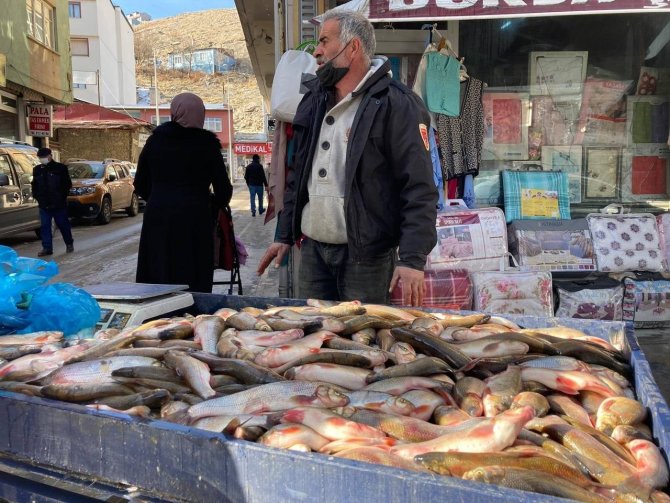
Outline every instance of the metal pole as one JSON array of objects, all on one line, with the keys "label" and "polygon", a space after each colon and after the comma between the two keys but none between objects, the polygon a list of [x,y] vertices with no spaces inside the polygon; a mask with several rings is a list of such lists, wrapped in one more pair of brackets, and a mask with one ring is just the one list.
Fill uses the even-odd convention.
[{"label": "metal pole", "polygon": [[154,61],[153,60],[154,66],[154,75],[155,97],[155,103],[156,125],[160,125],[159,106],[159,93],[157,77],[157,65],[156,52],[154,47],[153,51]]},{"label": "metal pole", "polygon": [[281,48],[282,29],[281,28],[281,4],[282,0],[274,0],[274,10],[273,14],[274,20],[274,52],[275,68],[276,68],[282,55]]},{"label": "metal pole", "polygon": [[[97,87],[98,95],[98,106],[100,107],[101,105],[101,99],[100,80],[100,70],[96,70]],[[100,109],[98,111],[99,115],[100,113]]]},{"label": "metal pole", "polygon": [[229,94],[229,89],[226,85],[226,100],[228,123],[228,155],[229,165],[231,173],[231,182],[235,178],[233,175],[234,171],[233,160],[233,135],[232,130],[233,126],[232,115],[232,109],[230,105]]}]

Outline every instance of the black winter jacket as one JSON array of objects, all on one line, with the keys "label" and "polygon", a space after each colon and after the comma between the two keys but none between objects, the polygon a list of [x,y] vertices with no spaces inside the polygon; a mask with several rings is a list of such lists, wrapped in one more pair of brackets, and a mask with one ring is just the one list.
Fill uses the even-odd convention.
[{"label": "black winter jacket", "polygon": [[191,291],[212,292],[214,266],[214,252],[211,185],[214,190],[214,203],[220,208],[228,205],[232,195],[232,188],[221,153],[221,146],[217,137],[209,131],[196,128],[185,128],[171,121],[156,128],[146,143],[140,155],[134,184],[138,195],[147,201],[140,238],[136,281],[143,283],[174,284],[188,284]]},{"label": "black winter jacket", "polygon": [[[370,259],[394,247],[399,246],[399,265],[423,270],[428,255],[437,241],[436,219],[438,195],[433,179],[428,139],[429,115],[419,97],[402,84],[389,77],[390,63],[386,61],[355,94],[363,95],[351,129],[347,148],[345,194],[344,199],[349,255],[353,260]],[[309,89],[301,101],[293,122],[295,143],[294,158],[289,160],[286,192],[284,196],[284,208],[280,216],[277,241],[291,245],[301,234],[300,226],[303,208],[309,200],[308,183],[321,126],[333,99],[316,78],[304,84]]]},{"label": "black winter jacket", "polygon": [[267,181],[264,169],[262,165],[258,161],[254,161],[245,168],[245,172],[244,177],[247,185],[252,186],[267,186]]},{"label": "black winter jacket", "polygon": [[52,160],[46,165],[39,164],[33,168],[33,178],[31,182],[33,196],[38,202],[39,207],[45,209],[59,209],[67,207],[67,197],[72,184],[66,165]]}]

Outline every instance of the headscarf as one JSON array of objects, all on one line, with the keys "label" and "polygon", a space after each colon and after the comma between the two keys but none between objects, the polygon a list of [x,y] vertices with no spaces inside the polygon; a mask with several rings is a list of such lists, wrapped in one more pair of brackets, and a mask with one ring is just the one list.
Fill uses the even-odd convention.
[{"label": "headscarf", "polygon": [[201,98],[194,94],[189,92],[179,94],[172,100],[170,109],[172,120],[184,127],[189,128],[203,128],[205,119],[205,107]]}]

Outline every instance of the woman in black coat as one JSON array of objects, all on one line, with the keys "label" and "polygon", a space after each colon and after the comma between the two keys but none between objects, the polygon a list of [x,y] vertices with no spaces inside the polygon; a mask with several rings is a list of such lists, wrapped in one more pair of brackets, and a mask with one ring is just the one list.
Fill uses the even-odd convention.
[{"label": "woman in black coat", "polygon": [[216,135],[204,129],[205,108],[201,99],[192,93],[182,93],[174,98],[171,104],[171,121],[157,127],[148,140],[140,155],[134,184],[138,195],[147,201],[141,234],[136,279],[137,283],[188,284],[191,291],[212,292],[214,267],[213,226],[210,186],[214,189],[213,203],[220,208],[228,205],[232,195],[232,188],[221,153],[221,145]]}]

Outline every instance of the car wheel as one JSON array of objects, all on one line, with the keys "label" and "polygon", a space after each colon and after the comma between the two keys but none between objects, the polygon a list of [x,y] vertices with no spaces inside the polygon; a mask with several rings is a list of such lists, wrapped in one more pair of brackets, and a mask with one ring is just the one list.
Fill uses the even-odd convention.
[{"label": "car wheel", "polygon": [[131,217],[138,215],[139,211],[139,203],[138,196],[134,193],[133,193],[131,198],[131,202],[130,206],[126,209],[127,215]]},{"label": "car wheel", "polygon": [[107,197],[105,197],[102,202],[101,209],[99,214],[97,218],[98,223],[103,224],[107,224],[111,221],[112,211],[111,200]]}]

